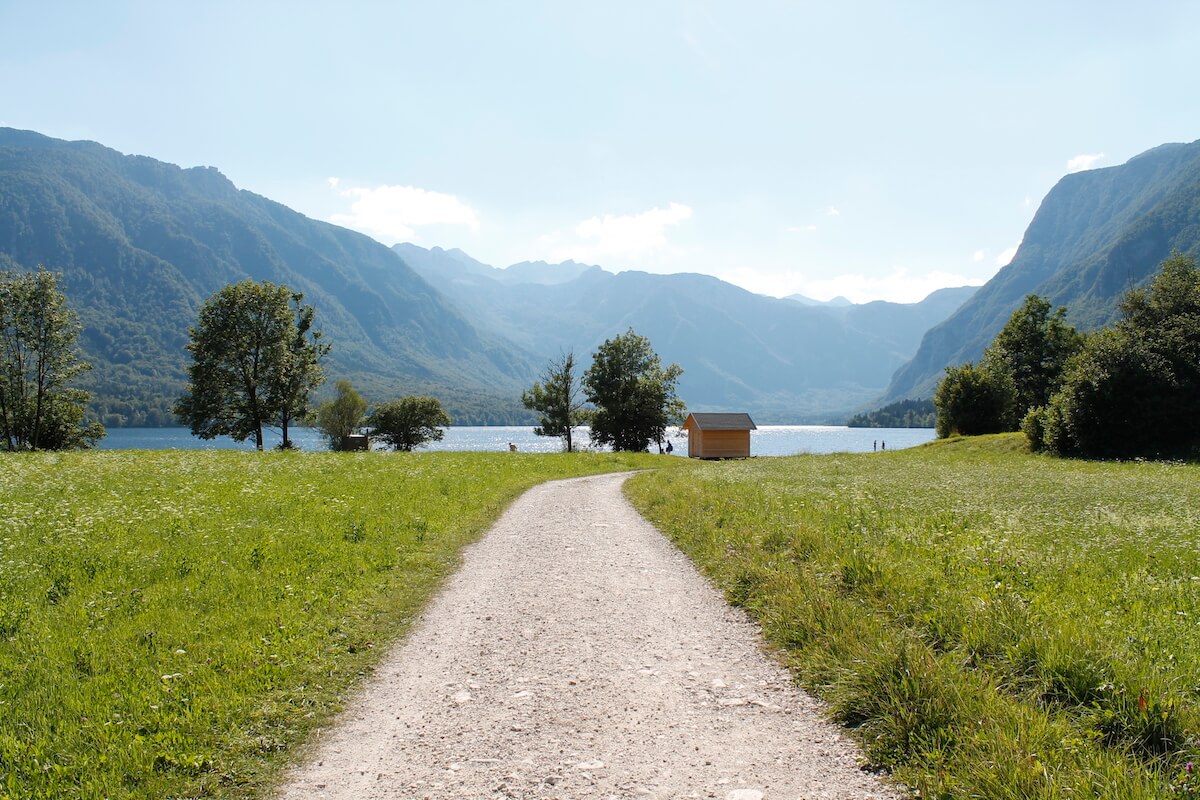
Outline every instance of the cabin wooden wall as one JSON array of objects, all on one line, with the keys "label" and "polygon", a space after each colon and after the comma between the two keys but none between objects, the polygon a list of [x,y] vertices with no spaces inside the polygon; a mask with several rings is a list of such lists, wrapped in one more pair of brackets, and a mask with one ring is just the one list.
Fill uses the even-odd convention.
[{"label": "cabin wooden wall", "polygon": [[700,431],[692,428],[689,432],[689,456],[699,458],[745,458],[750,456],[750,431]]}]

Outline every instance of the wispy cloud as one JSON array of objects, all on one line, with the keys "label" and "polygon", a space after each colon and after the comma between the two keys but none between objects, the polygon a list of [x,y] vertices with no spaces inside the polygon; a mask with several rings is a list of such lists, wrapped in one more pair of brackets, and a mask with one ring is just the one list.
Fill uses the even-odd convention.
[{"label": "wispy cloud", "polygon": [[995,259],[995,263],[997,267],[1003,267],[1008,265],[1014,257],[1018,249],[1018,246],[1013,246],[1002,251]]},{"label": "wispy cloud", "polygon": [[981,249],[975,251],[972,257],[972,261],[977,263],[983,261],[985,257],[985,251]]},{"label": "wispy cloud", "polygon": [[475,233],[481,226],[476,211],[454,195],[409,186],[391,185],[340,188],[341,180],[332,176],[327,183],[343,197],[352,200],[349,213],[335,214],[329,218],[330,222],[364,232],[387,244],[419,239],[417,228],[433,225],[465,226]]},{"label": "wispy cloud", "polygon": [[611,265],[618,268],[632,262],[637,262],[669,248],[668,229],[689,220],[693,214],[692,207],[672,201],[666,208],[656,207],[638,214],[594,216],[579,223],[568,233],[555,232],[541,237],[539,242],[551,260],[573,259],[584,262],[618,262]]},{"label": "wispy cloud", "polygon": [[1094,165],[1105,158],[1105,153],[1099,153],[1095,154],[1083,154],[1077,155],[1067,161],[1067,166],[1068,174],[1074,173],[1086,170],[1092,169]]}]

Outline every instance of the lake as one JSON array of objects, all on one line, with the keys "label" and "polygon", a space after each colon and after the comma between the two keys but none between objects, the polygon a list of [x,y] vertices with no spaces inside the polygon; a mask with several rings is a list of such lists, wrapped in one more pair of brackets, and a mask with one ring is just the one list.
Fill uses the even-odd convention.
[{"label": "lake", "polygon": [[[849,428],[842,426],[803,426],[780,425],[760,427],[751,433],[751,453],[757,456],[783,456],[804,453],[871,452],[876,444],[884,443],[888,449],[901,449],[925,443],[935,438],[934,429],[911,429]],[[431,443],[420,449],[427,451],[507,451],[511,442],[524,452],[556,452],[562,449],[560,439],[534,436],[532,427],[508,426],[455,426],[447,429],[443,441]],[[191,435],[187,428],[111,428],[98,445],[98,449],[253,449],[252,441],[238,443],[226,437],[210,440],[202,440]],[[321,436],[313,429],[300,428],[292,430],[292,440],[303,450],[325,450],[326,446]],[[671,436],[676,455],[686,455],[686,436]],[[267,429],[265,447],[275,447],[281,438],[278,432]],[[584,428],[576,433],[576,442],[587,444],[587,432]]]}]

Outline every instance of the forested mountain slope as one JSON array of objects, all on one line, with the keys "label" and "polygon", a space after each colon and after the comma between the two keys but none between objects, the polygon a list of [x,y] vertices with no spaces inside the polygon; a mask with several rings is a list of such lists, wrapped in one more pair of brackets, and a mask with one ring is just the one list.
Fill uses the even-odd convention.
[{"label": "forested mountain slope", "polygon": [[317,311],[318,325],[333,348],[326,370],[331,377],[348,377],[375,400],[411,392],[436,392],[460,421],[506,421],[524,416],[516,397],[532,378],[532,361],[510,344],[482,334],[389,249],[366,236],[309,218],[253,193],[241,191],[211,166],[186,169],[145,157],[124,155],[95,143],[61,141],[30,132],[0,128],[0,268],[44,266],[64,273],[63,288],[83,323],[82,348],[94,366],[85,383],[97,396],[95,407],[107,424],[174,424],[168,408],[184,386],[187,332],[204,300],[224,285],[247,277],[281,283],[302,292]]},{"label": "forested mountain slope", "polygon": [[945,367],[976,359],[1030,292],[1046,297],[1054,306],[1067,306],[1069,322],[1083,329],[1097,328],[1113,320],[1121,297],[1131,288],[1144,284],[1174,249],[1188,255],[1200,255],[1200,141],[1189,144],[1168,144],[1152,149],[1119,166],[1066,175],[1046,196],[1025,234],[1014,259],[949,318],[926,334],[914,358],[895,373],[884,400],[931,396]]}]

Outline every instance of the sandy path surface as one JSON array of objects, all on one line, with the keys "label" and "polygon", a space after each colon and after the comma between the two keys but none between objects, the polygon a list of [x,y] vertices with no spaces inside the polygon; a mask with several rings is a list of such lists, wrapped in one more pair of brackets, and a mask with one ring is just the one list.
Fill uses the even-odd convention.
[{"label": "sandy path surface", "polygon": [[817,705],[760,652],[755,628],[698,575],[691,563],[629,505],[619,490],[625,475],[608,475],[545,484],[528,491],[465,556],[464,563],[407,638],[384,662],[332,729],[325,731],[311,760],[294,771],[279,795],[284,798],[718,798],[729,800],[789,798],[893,798],[904,796],[860,769],[854,746],[820,717]]}]

